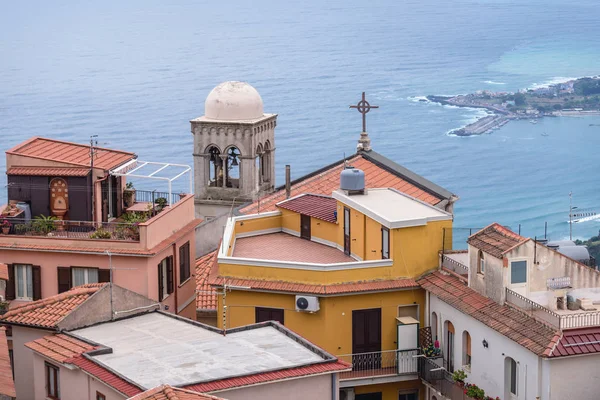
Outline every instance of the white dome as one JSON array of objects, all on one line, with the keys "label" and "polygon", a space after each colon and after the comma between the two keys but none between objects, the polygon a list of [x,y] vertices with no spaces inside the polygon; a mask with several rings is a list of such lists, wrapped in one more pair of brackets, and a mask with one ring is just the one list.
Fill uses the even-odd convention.
[{"label": "white dome", "polygon": [[257,90],[246,82],[229,81],[220,84],[211,91],[207,97],[205,103],[205,117],[211,119],[229,121],[258,119],[263,117],[263,101]]}]

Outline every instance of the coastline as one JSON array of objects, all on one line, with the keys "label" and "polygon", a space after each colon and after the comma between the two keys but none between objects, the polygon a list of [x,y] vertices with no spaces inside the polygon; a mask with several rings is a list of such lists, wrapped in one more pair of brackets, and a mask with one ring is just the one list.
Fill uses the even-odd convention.
[{"label": "coastline", "polygon": [[[526,119],[535,124],[540,117],[579,117],[593,115],[600,115],[600,106],[596,92],[591,94],[596,103],[589,100],[590,95],[576,93],[578,82],[586,80],[600,83],[600,78],[596,77],[591,78],[585,77],[562,82],[557,82],[548,86],[542,86],[535,89],[521,89],[517,93],[509,92],[501,92],[479,91],[475,93],[454,96],[432,95],[425,96],[420,102],[431,102],[443,105],[476,109],[485,109],[488,114],[465,126],[451,130],[446,134],[454,136],[475,136],[489,133],[516,119]],[[569,108],[563,106],[573,104],[576,97],[581,99],[582,106]]]}]

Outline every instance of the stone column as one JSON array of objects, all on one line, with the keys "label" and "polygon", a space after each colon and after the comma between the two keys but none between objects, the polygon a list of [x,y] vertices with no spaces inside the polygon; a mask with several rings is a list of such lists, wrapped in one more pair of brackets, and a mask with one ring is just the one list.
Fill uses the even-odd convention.
[{"label": "stone column", "polygon": [[254,179],[255,169],[255,156],[240,156],[240,193],[247,197],[253,197],[256,190],[256,182],[258,182]]},{"label": "stone column", "polygon": [[[228,159],[228,155],[224,154],[226,155],[220,155],[221,161],[222,159],[222,164],[221,168],[223,173],[222,174],[222,187],[225,188],[227,187],[226,182],[227,182],[228,174],[228,167],[227,163]],[[217,175],[217,183],[219,178]]]}]

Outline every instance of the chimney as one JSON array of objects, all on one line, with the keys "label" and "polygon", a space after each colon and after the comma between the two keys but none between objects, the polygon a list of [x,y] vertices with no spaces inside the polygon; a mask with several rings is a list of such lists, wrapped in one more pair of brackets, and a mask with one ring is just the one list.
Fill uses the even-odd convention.
[{"label": "chimney", "polygon": [[285,168],[285,185],[286,195],[286,199],[290,198],[291,192],[291,172],[290,165],[286,165]]}]

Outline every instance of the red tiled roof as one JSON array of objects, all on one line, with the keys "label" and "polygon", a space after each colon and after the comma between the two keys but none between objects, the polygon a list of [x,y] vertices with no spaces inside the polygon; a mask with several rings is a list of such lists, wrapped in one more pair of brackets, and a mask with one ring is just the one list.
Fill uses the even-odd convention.
[{"label": "red tiled roof", "polygon": [[346,371],[351,369],[351,365],[345,362],[339,361],[323,363],[294,368],[232,378],[197,384],[188,386],[185,388],[201,392],[210,392],[227,389],[263,383],[273,381],[320,374]]},{"label": "red tiled roof", "polygon": [[[9,250],[26,250],[39,251],[62,252],[69,253],[76,252],[90,254],[106,255],[105,249],[97,247],[73,246],[64,245],[66,246],[31,244],[26,244],[15,242],[10,243],[0,243],[0,249]],[[118,248],[111,248],[111,254],[116,255],[129,255],[152,256],[160,252],[182,237],[201,223],[203,219],[194,219],[176,232],[149,250],[140,249]],[[40,242],[46,239],[44,237],[37,237]],[[85,244],[85,240],[81,240],[82,245]],[[58,238],[54,237],[49,240],[55,240]],[[112,243],[115,244],[114,240]]]},{"label": "red tiled roof", "polygon": [[216,286],[222,286],[226,280],[228,285],[247,287],[258,290],[295,293],[325,295],[332,295],[363,292],[404,289],[417,288],[420,287],[415,280],[410,278],[383,280],[366,281],[323,285],[313,284],[308,284],[280,281],[272,281],[249,279],[242,279],[218,276],[209,282]]},{"label": "red tiled roof", "polygon": [[88,175],[90,171],[89,167],[87,168],[82,168],[54,167],[12,167],[7,170],[6,174],[9,175],[36,176],[53,176],[70,177],[68,176],[77,177],[84,177]]},{"label": "red tiled roof", "polygon": [[504,253],[528,239],[517,234],[497,223],[493,223],[485,228],[470,236],[467,241],[471,245],[497,258],[502,258]]},{"label": "red tiled roof", "polygon": [[216,310],[217,306],[217,298],[215,293],[209,282],[209,276],[214,263],[216,259],[217,250],[215,250],[202,256],[196,260],[195,270],[196,278],[196,308],[199,310]]},{"label": "red tiled roof", "polygon": [[457,277],[437,271],[423,277],[417,281],[422,287],[446,303],[465,314],[470,316],[519,344],[535,354],[546,357],[550,356],[552,350],[560,338],[560,331],[551,328],[520,311],[506,305],[502,306],[490,299],[481,295],[469,287]]},{"label": "red tiled roof", "polygon": [[[381,188],[386,187],[393,188],[434,206],[443,199],[424,190],[377,164],[361,154],[355,156],[347,160],[348,164],[365,172],[365,188]],[[295,182],[291,187],[291,196],[297,196],[304,193],[320,194],[330,196],[334,190],[339,189],[339,177],[345,163],[341,161],[317,173]],[[243,214],[253,214],[258,212],[275,211],[277,203],[285,200],[286,193],[285,189],[281,189],[260,199],[240,209],[239,212]]]},{"label": "red tiled roof", "polygon": [[304,194],[297,197],[286,200],[276,204],[277,207],[285,209],[329,222],[335,223],[336,221],[335,213],[337,209],[337,200],[331,197],[320,195]]},{"label": "red tiled roof", "polygon": [[139,387],[129,382],[99,365],[81,356],[75,356],[70,362],[113,388],[123,394],[130,397],[142,393],[143,390]]},{"label": "red tiled roof", "polygon": [[[6,153],[23,156],[88,167],[90,164],[90,147],[86,145],[52,139],[34,137],[6,151]],[[96,147],[96,154],[94,160],[94,167],[109,170],[119,166],[132,159],[137,156],[133,153]]]},{"label": "red tiled roof", "polygon": [[36,327],[51,328],[55,328],[59,322],[78,306],[83,303],[92,295],[102,288],[107,283],[97,283],[82,285],[74,288],[66,292],[53,296],[39,300],[11,309],[3,315],[0,321],[9,324],[13,323],[21,325],[28,325]]},{"label": "red tiled roof", "polygon": [[600,353],[600,327],[595,327],[583,328],[563,331],[563,335],[558,342],[556,346],[551,353],[550,357],[556,357]]},{"label": "red tiled roof", "polygon": [[86,352],[97,348],[97,347],[64,334],[58,334],[56,335],[49,335],[27,343],[25,343],[25,346],[54,361],[61,363],[70,362],[73,358]]},{"label": "red tiled roof", "polygon": [[162,385],[160,386],[146,391],[128,399],[129,400],[223,400],[221,398],[184,389],[172,387],[169,385]]},{"label": "red tiled roof", "polygon": [[3,280],[8,281],[9,277],[8,272],[8,268],[7,264],[3,263],[0,263],[0,280]]},{"label": "red tiled roof", "polygon": [[10,397],[16,397],[16,395],[11,366],[9,354],[7,341],[4,327],[0,327],[0,395],[4,395]]}]

